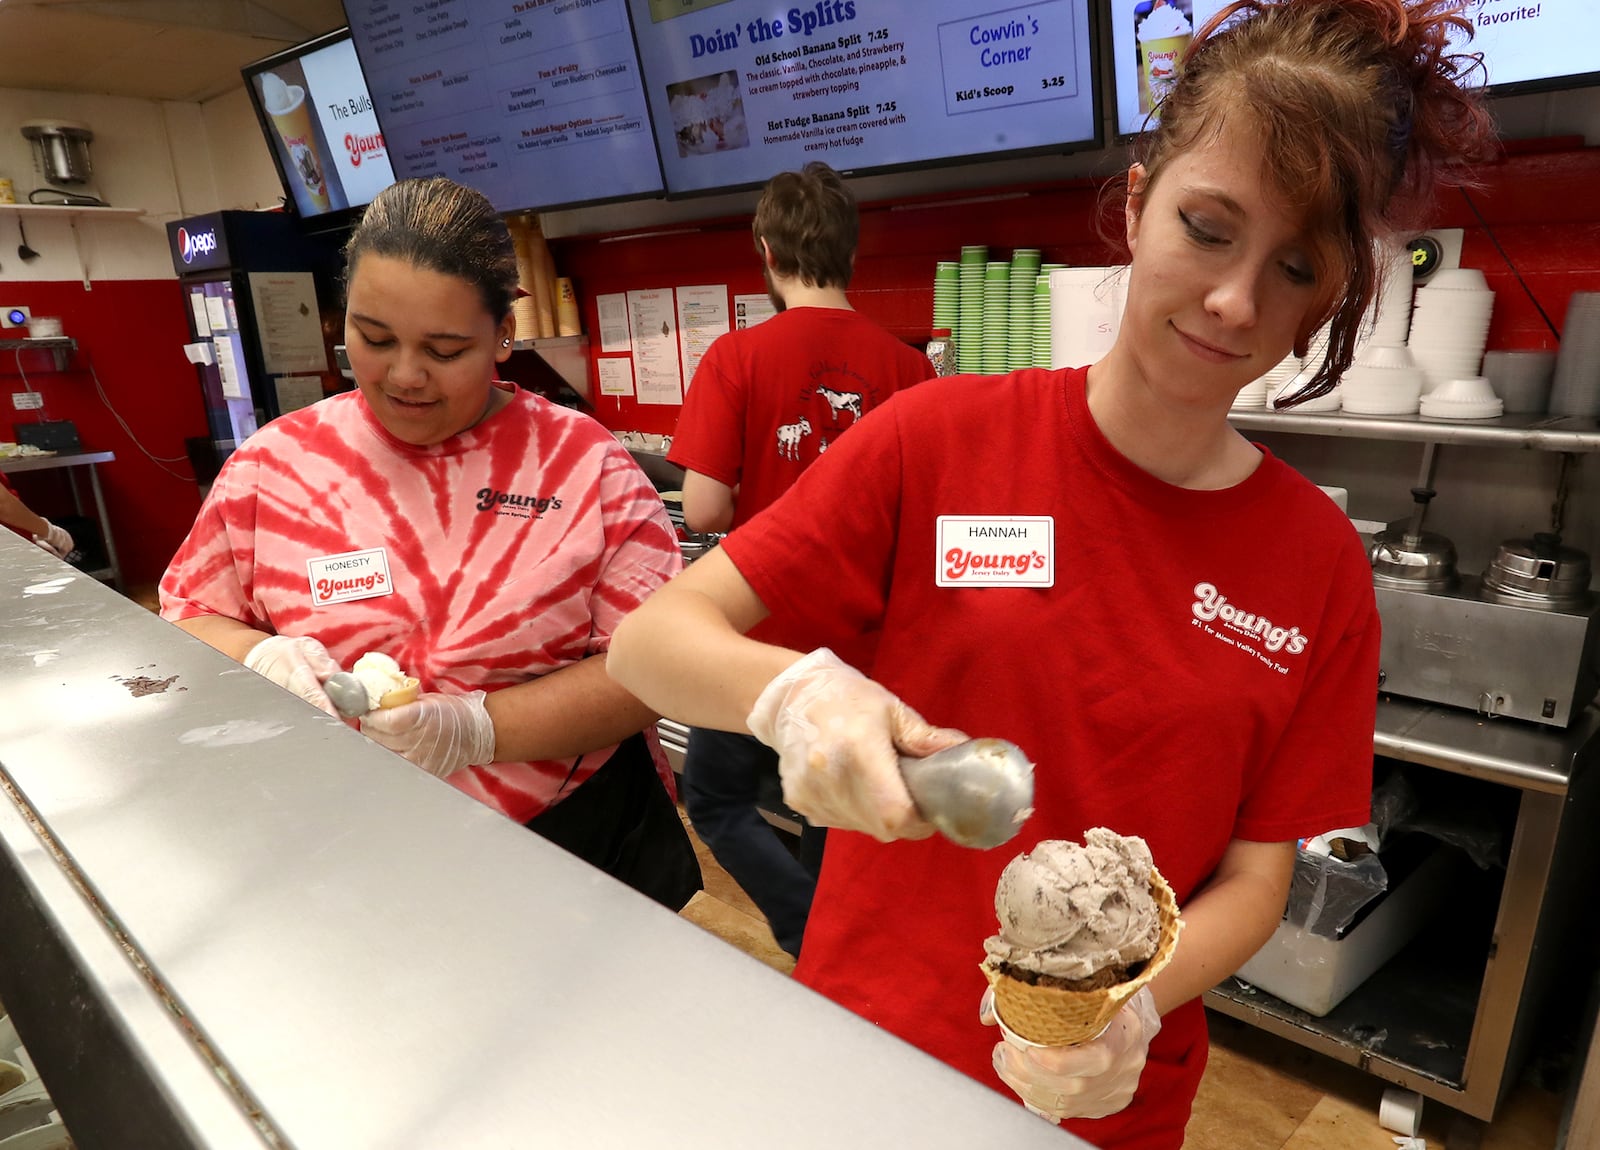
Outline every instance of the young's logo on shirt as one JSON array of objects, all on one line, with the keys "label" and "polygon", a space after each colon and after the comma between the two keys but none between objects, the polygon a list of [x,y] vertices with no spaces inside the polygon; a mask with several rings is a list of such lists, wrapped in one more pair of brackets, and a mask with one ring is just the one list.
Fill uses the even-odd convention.
[{"label": "young's logo on shirt", "polygon": [[394,593],[394,588],[390,576],[385,549],[379,548],[307,559],[308,575],[313,606],[318,606],[377,597]]},{"label": "young's logo on shirt", "polygon": [[1267,617],[1236,606],[1212,583],[1202,582],[1194,586],[1195,599],[1191,607],[1194,625],[1225,644],[1252,654],[1281,674],[1287,674],[1288,667],[1271,657],[1278,654],[1299,655],[1306,650],[1310,640],[1297,626],[1283,627]]},{"label": "young's logo on shirt", "polygon": [[1053,516],[982,517],[942,516],[937,518],[936,545],[936,585],[943,587],[1053,587]]},{"label": "young's logo on shirt", "polygon": [[481,512],[491,511],[497,514],[526,519],[541,517],[547,512],[562,508],[562,499],[558,496],[543,496],[508,492],[486,487],[476,493],[476,509]]}]

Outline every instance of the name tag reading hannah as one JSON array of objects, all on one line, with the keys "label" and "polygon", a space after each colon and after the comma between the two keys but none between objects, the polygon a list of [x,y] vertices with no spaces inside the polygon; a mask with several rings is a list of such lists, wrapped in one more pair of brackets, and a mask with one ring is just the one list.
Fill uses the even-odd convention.
[{"label": "name tag reading hannah", "polygon": [[1054,524],[1052,516],[983,517],[940,516],[937,520],[936,585],[943,587],[1052,587],[1054,582]]},{"label": "name tag reading hannah", "polygon": [[306,561],[313,606],[320,606],[393,594],[394,587],[390,578],[385,549],[380,548],[313,558]]}]

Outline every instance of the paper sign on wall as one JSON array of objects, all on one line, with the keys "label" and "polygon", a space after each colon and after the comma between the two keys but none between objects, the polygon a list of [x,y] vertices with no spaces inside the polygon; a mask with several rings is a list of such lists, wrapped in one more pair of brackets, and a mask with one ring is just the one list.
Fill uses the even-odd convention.
[{"label": "paper sign on wall", "polygon": [[683,391],[673,290],[668,288],[627,292],[630,339],[633,351],[638,403],[643,404],[668,405],[681,404]]},{"label": "paper sign on wall", "polygon": [[597,360],[600,394],[611,396],[632,396],[634,392],[632,361],[630,357],[610,357]]},{"label": "paper sign on wall", "polygon": [[617,293],[596,296],[601,340],[600,353],[605,354],[627,352],[631,350],[628,321],[627,298],[625,294]]},{"label": "paper sign on wall", "polygon": [[265,369],[270,374],[289,374],[326,371],[328,367],[313,274],[308,272],[270,273],[252,273],[248,276]]},{"label": "paper sign on wall", "polygon": [[768,295],[734,295],[734,328],[740,330],[755,326],[776,314],[776,309]]},{"label": "paper sign on wall", "polygon": [[727,285],[682,286],[676,290],[683,378],[686,391],[691,384],[700,361],[713,341],[729,330],[729,313]]}]

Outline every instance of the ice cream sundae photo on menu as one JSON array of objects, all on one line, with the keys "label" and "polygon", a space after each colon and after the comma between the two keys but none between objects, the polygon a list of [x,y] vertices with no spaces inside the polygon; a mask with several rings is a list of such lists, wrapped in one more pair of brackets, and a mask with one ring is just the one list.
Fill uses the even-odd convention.
[{"label": "ice cream sundae photo on menu", "polygon": [[749,139],[746,120],[736,73],[729,71],[668,85],[667,92],[674,134],[680,157],[727,151],[749,147]]}]

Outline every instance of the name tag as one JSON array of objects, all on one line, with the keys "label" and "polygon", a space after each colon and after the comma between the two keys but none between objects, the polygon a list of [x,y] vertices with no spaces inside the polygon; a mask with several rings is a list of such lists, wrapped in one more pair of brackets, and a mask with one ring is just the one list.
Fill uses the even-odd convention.
[{"label": "name tag", "polygon": [[313,606],[320,606],[387,595],[393,593],[385,549],[380,548],[307,559],[307,567]]},{"label": "name tag", "polygon": [[1054,524],[1052,516],[989,517],[940,516],[937,520],[936,585],[943,587],[1052,587],[1054,582]]}]

